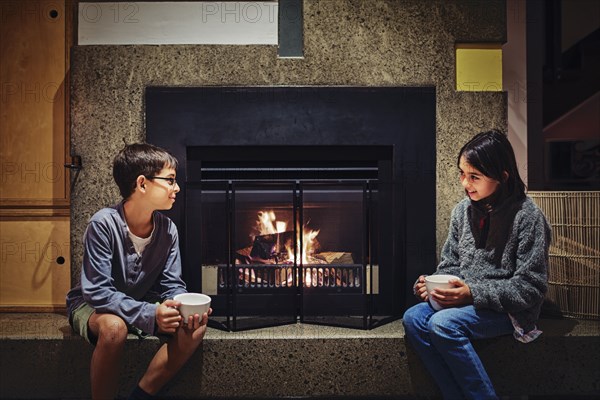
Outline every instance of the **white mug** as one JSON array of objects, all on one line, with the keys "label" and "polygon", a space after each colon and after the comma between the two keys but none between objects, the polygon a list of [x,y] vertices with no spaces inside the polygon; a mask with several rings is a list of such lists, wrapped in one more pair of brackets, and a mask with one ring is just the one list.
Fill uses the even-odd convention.
[{"label": "white mug", "polygon": [[429,302],[434,310],[441,310],[442,306],[433,299],[429,294],[433,289],[438,288],[448,289],[454,287],[454,286],[447,282],[456,279],[460,279],[459,277],[452,275],[446,275],[440,274],[438,275],[430,275],[425,277],[425,282],[428,295]]},{"label": "white mug", "polygon": [[208,312],[210,307],[211,302],[211,298],[206,295],[198,293],[185,293],[174,296],[174,300],[178,301],[181,303],[179,307],[179,311],[181,316],[187,321],[189,316],[193,316],[197,313],[201,319],[203,314]]}]

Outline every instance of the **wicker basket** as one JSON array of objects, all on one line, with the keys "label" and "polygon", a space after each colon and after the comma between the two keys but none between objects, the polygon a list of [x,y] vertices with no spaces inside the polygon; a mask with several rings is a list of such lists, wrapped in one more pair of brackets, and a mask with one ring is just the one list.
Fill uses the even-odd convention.
[{"label": "wicker basket", "polygon": [[543,211],[552,227],[553,239],[550,249],[549,262],[549,288],[546,298],[545,312],[559,314],[566,317],[592,319],[600,319],[600,192],[565,192],[529,192],[528,194]]}]

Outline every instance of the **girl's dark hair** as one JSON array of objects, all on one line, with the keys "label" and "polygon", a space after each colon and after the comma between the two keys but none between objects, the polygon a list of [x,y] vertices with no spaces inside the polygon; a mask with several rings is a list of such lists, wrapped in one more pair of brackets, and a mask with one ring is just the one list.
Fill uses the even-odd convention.
[{"label": "girl's dark hair", "polygon": [[123,199],[127,199],[135,190],[137,177],[141,175],[148,176],[155,176],[164,168],[170,168],[177,169],[178,163],[177,159],[167,151],[159,147],[145,143],[137,143],[125,146],[115,157],[113,163],[113,177],[119,188],[120,193]]},{"label": "girl's dark hair", "polygon": [[[460,151],[457,160],[457,165],[460,165],[460,159],[464,156],[467,162],[486,176],[491,178],[500,182],[500,188],[504,197],[512,197],[519,200],[525,196],[525,184],[520,177],[513,149],[506,135],[497,129],[479,133],[466,143]],[[504,174],[505,170],[508,174],[507,178]]]}]

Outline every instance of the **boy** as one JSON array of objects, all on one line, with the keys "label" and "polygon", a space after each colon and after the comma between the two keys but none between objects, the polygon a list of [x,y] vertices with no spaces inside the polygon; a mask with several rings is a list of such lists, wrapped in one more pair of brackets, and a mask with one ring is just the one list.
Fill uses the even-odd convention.
[{"label": "boy", "polygon": [[133,144],[124,147],[114,159],[113,176],[123,199],[118,205],[100,210],[90,219],[84,237],[84,252],[80,283],[67,294],[67,304],[70,323],[74,330],[95,346],[91,362],[91,387],[93,399],[111,399],[116,395],[121,360],[128,332],[143,337],[153,333],[169,335],[152,360],[138,385],[131,394],[130,399],[150,399],[174,376],[199,346],[205,333],[209,312],[183,322],[177,308],[181,304],[173,300],[174,295],[187,292],[182,278],[177,228],[171,220],[157,211],[171,209],[179,189],[176,180],[177,160],[165,150],[148,144]]}]

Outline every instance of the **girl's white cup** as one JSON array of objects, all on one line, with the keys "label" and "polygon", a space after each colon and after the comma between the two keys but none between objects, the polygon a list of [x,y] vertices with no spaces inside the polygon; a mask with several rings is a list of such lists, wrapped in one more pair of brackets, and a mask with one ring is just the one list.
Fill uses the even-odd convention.
[{"label": "girl's white cup", "polygon": [[211,298],[206,295],[198,293],[185,293],[174,296],[174,300],[178,301],[182,304],[179,307],[179,311],[182,317],[187,321],[189,316],[193,316],[197,314],[202,317],[203,313],[207,313],[210,307],[211,302]]},{"label": "girl's white cup", "polygon": [[[433,289],[437,288],[441,288],[446,289],[454,287],[453,285],[449,284],[449,280],[460,279],[459,277],[452,275],[430,275],[425,277],[425,281],[427,292],[430,293]],[[432,307],[436,310],[441,310],[442,306],[437,303],[431,296],[427,296]]]}]

